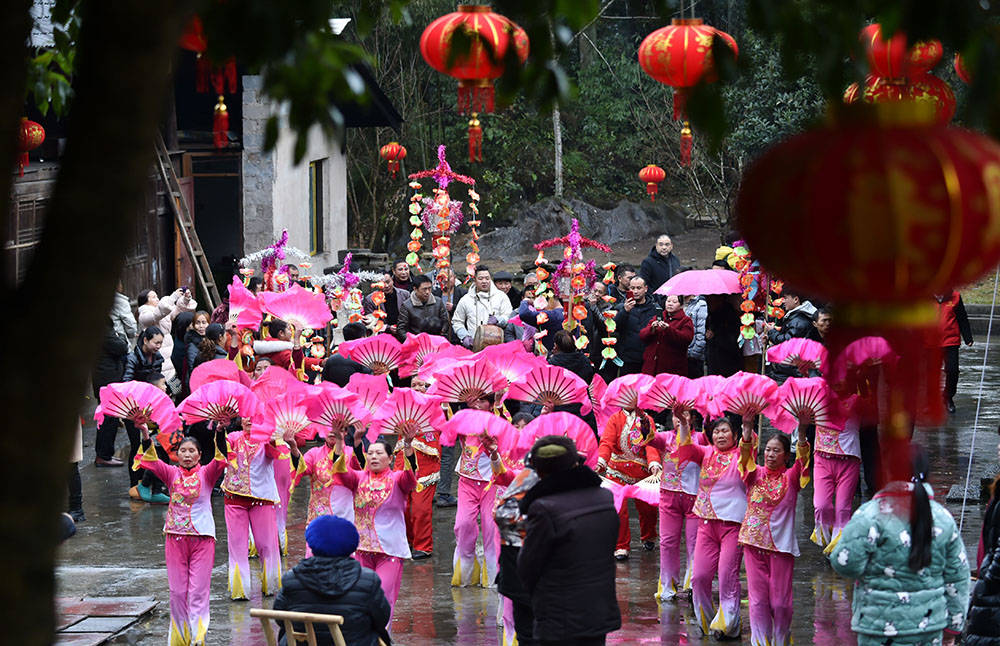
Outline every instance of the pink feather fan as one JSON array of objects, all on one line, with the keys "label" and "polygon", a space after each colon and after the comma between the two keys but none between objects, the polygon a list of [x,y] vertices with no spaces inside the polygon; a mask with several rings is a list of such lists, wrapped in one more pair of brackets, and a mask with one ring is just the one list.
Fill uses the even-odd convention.
[{"label": "pink feather fan", "polygon": [[503,391],[507,386],[507,381],[494,367],[488,360],[450,362],[435,373],[436,380],[428,390],[428,394],[440,397],[444,401],[456,403],[461,402],[467,403],[494,393]]},{"label": "pink feather fan", "polygon": [[855,381],[860,377],[859,373],[865,369],[874,367],[883,364],[894,365],[899,358],[885,338],[876,336],[868,336],[857,339],[846,346],[833,360],[833,366],[830,377],[832,382],[839,385]]},{"label": "pink feather fan", "polygon": [[607,384],[603,377],[596,372],[588,388],[588,394],[599,430],[605,428],[607,423],[614,411],[604,409],[601,402],[607,390]]},{"label": "pink feather fan", "polygon": [[779,413],[777,406],[777,383],[772,379],[763,375],[740,371],[726,379],[726,383],[723,389],[724,400],[723,409],[733,412],[745,417],[754,417],[760,414],[764,414],[773,421]]},{"label": "pink feather fan", "polygon": [[567,412],[558,411],[538,416],[527,424],[521,432],[518,447],[526,453],[537,440],[548,435],[555,435],[568,437],[574,441],[580,454],[584,456],[586,466],[593,467],[597,462],[599,445],[592,428],[579,417]]},{"label": "pink feather fan", "polygon": [[285,394],[265,400],[264,413],[267,426],[273,428],[273,437],[277,439],[294,436],[293,441],[300,438],[306,440],[314,438],[319,430],[312,422],[307,413],[307,405],[302,393],[290,392]]},{"label": "pink feather fan", "polygon": [[345,342],[338,347],[338,351],[344,356],[357,362],[369,368],[376,375],[383,375],[399,367],[402,359],[402,346],[396,338],[389,334],[379,334],[374,336]]},{"label": "pink feather fan", "polygon": [[415,335],[407,333],[406,339],[401,346],[401,357],[399,371],[400,377],[408,377],[416,374],[427,356],[450,344],[445,337],[423,333]]},{"label": "pink feather fan", "polygon": [[456,442],[459,435],[470,437],[485,435],[497,439],[499,449],[501,445],[508,446],[516,444],[517,440],[522,434],[504,418],[487,411],[472,409],[463,409],[458,412],[441,427],[440,443],[445,446],[453,446]]},{"label": "pink feather fan", "polygon": [[432,354],[425,356],[423,361],[417,373],[421,379],[429,383],[436,381],[438,372],[453,364],[468,361],[472,361],[474,356],[472,352],[461,346],[450,345],[440,349]]},{"label": "pink feather fan", "polygon": [[369,441],[374,441],[380,434],[393,433],[402,438],[412,438],[417,435],[436,433],[446,422],[441,406],[441,398],[423,394],[408,388],[396,388],[373,415],[368,435]]},{"label": "pink feather fan", "polygon": [[332,428],[345,429],[349,426],[363,427],[372,414],[362,403],[358,395],[353,392],[330,383],[323,383],[318,386],[310,387],[307,408],[308,417],[316,426],[319,435],[324,438]]},{"label": "pink feather fan", "polygon": [[699,391],[699,396],[694,408],[707,419],[716,419],[724,416],[726,399],[723,392],[727,384],[726,378],[718,375],[707,375],[694,380]]},{"label": "pink feather fan", "polygon": [[639,373],[620,376],[613,380],[608,386],[601,403],[603,408],[609,409],[614,408],[633,410],[639,408],[641,396],[654,384],[654,376]]},{"label": "pink feather fan", "polygon": [[574,403],[583,403],[582,413],[586,414],[590,409],[587,385],[580,377],[560,367],[546,364],[533,367],[531,371],[511,383],[506,398],[537,403],[546,406],[557,406]]},{"label": "pink feather fan", "polygon": [[355,373],[350,378],[346,389],[358,396],[361,405],[372,414],[376,411],[387,398],[389,393],[387,380],[384,376]]},{"label": "pink feather fan", "polygon": [[181,428],[181,421],[173,404],[167,395],[157,387],[145,382],[131,381],[130,382],[114,383],[100,388],[99,395],[100,402],[95,412],[95,419],[99,424],[103,422],[105,415],[130,420],[139,425],[154,422],[161,433],[168,433]]},{"label": "pink feather fan", "polygon": [[256,329],[260,326],[263,316],[261,306],[256,296],[245,287],[237,276],[234,276],[232,284],[228,287],[229,293],[229,322],[239,327]]},{"label": "pink feather fan", "polygon": [[202,363],[193,369],[189,381],[189,387],[192,392],[207,383],[220,380],[232,381],[247,386],[251,385],[251,377],[233,361],[225,358],[219,358]]},{"label": "pink feather fan", "polygon": [[773,363],[782,363],[794,366],[802,376],[808,376],[812,370],[825,371],[828,358],[828,352],[822,344],[806,338],[794,338],[773,346],[767,350],[767,360]]},{"label": "pink feather fan", "polygon": [[287,369],[272,365],[265,369],[261,376],[250,383],[250,388],[260,401],[264,402],[272,398],[280,397],[288,393],[292,393],[299,397],[305,396],[304,383],[297,380]]},{"label": "pink feather fan", "polygon": [[799,423],[811,423],[831,429],[842,429],[845,421],[837,397],[825,378],[789,378],[777,390],[777,399],[782,410],[786,414],[777,420],[772,419],[772,423],[776,428],[791,433]]},{"label": "pink feather fan", "polygon": [[679,412],[694,409],[701,398],[701,389],[696,381],[680,375],[663,373],[656,376],[652,384],[640,395],[639,408],[657,411],[669,409]]},{"label": "pink feather fan", "polygon": [[179,412],[187,424],[203,421],[209,421],[224,425],[230,423],[233,419],[251,417],[257,414],[260,408],[259,400],[250,389],[241,384],[230,381],[215,381],[203,385],[190,394],[180,405]]},{"label": "pink feather fan", "polygon": [[526,351],[523,344],[519,341],[512,341],[506,343],[488,346],[474,356],[481,357],[491,362],[494,366],[504,377],[508,383],[512,382],[531,371],[534,366],[546,364],[544,360]]},{"label": "pink feather fan", "polygon": [[261,292],[258,297],[263,311],[293,326],[298,334],[307,329],[322,329],[332,318],[332,314],[323,295],[303,288],[296,283],[283,292]]}]

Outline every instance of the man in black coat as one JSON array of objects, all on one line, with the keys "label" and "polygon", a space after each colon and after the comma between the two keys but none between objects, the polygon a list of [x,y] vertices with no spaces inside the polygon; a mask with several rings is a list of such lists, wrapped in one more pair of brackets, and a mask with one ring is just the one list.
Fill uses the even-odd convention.
[{"label": "man in black coat", "polygon": [[623,363],[618,375],[636,374],[642,372],[643,356],[646,347],[639,337],[639,333],[651,320],[659,315],[662,311],[659,305],[649,297],[646,281],[641,276],[634,276],[630,282],[630,288],[628,292],[632,297],[628,298],[621,304],[615,317],[617,341],[615,348]]},{"label": "man in black coat", "polygon": [[[432,290],[432,294],[437,298],[441,300],[444,305],[450,320],[459,302],[466,294],[467,290],[458,284],[453,271],[450,267],[438,271],[438,279]],[[449,327],[447,336],[453,344],[460,343],[453,330]],[[445,289],[441,290],[443,284]]]},{"label": "man in black coat", "polygon": [[531,599],[533,638],[544,646],[605,644],[605,636],[621,627],[621,617],[616,598],[614,550],[618,531],[618,522],[611,492],[601,488],[600,478],[584,465],[573,440],[562,436],[545,436],[536,441],[527,459],[541,480],[527,492],[519,505],[525,517],[525,535],[517,566],[518,576]]},{"label": "man in black coat", "polygon": [[[104,339],[99,356],[92,373],[92,383],[95,400],[99,399],[100,387],[122,381],[125,359],[129,349],[128,342],[115,332],[113,319],[108,317]],[[95,443],[95,467],[123,467],[124,462],[114,457],[114,447],[120,419],[107,415],[97,429]]]},{"label": "man in black coat", "polygon": [[414,334],[426,333],[441,336],[445,336],[451,328],[449,316],[443,302],[432,294],[432,280],[425,275],[418,275],[413,280],[413,290],[408,298],[402,304],[400,308],[396,337],[401,341],[405,341],[407,333]]},{"label": "man in black coat", "polygon": [[650,292],[655,292],[660,286],[674,275],[680,272],[681,268],[679,259],[672,253],[673,245],[670,235],[664,234],[659,236],[654,246],[647,257],[642,261],[638,275],[646,280]]},{"label": "man in black coat", "polygon": [[[340,615],[345,619],[341,627],[345,642],[353,646],[377,646],[379,638],[387,644],[392,644],[386,628],[391,618],[391,608],[382,590],[379,576],[372,570],[363,567],[351,555],[359,544],[359,535],[353,524],[345,519],[330,515],[323,515],[314,519],[306,528],[305,538],[314,555],[301,561],[282,577],[282,588],[275,599],[272,609],[285,611]],[[314,624],[318,646],[332,646],[333,641],[328,628],[321,624]],[[286,639],[284,625],[279,623],[279,645],[286,646]],[[296,631],[304,631],[302,624],[292,624]]]}]

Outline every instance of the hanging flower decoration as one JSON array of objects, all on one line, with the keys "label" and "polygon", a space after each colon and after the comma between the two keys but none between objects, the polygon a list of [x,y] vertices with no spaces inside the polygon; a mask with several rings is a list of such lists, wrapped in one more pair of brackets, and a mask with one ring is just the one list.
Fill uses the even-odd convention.
[{"label": "hanging flower decoration", "polygon": [[[468,208],[477,216],[479,195],[472,188],[476,181],[470,177],[454,173],[446,159],[446,146],[438,145],[438,167],[411,174],[409,186],[416,192],[411,196],[409,208],[410,217],[409,222],[413,227],[406,260],[411,266],[417,266],[423,235],[421,224],[430,232],[432,240],[432,253],[435,260],[435,267],[439,270],[449,267],[451,263],[450,238],[460,227],[464,218],[462,211],[462,202],[452,200],[448,191],[449,183],[454,182],[470,185]],[[478,231],[474,228],[481,223],[476,219],[469,221],[472,232],[471,245],[472,251],[467,257],[467,273],[471,278],[479,261]],[[437,185],[432,191],[432,197],[421,194],[422,185],[418,180],[431,177]]]}]

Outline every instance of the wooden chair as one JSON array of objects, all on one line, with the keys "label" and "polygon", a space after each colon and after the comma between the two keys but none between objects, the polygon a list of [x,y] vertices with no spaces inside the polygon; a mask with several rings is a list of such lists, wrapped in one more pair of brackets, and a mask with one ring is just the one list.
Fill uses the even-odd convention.
[{"label": "wooden chair", "polygon": [[[337,615],[283,611],[255,608],[250,610],[250,616],[260,619],[268,646],[277,646],[278,642],[276,633],[271,623],[272,619],[277,623],[284,623],[287,646],[295,646],[300,643],[305,643],[309,646],[317,646],[314,624],[323,624],[327,626],[335,646],[347,646],[340,628],[344,621],[343,616]],[[293,621],[304,624],[305,632],[295,631],[293,627]],[[384,646],[384,642],[379,640],[380,645]]]}]

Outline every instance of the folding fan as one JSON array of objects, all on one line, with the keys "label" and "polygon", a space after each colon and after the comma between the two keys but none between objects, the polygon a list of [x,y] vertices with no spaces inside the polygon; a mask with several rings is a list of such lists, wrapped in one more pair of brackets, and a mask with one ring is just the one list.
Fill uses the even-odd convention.
[{"label": "folding fan", "polygon": [[516,442],[518,437],[523,436],[524,431],[518,431],[503,417],[487,411],[472,409],[463,409],[458,412],[449,420],[441,426],[440,443],[445,446],[453,446],[459,435],[470,437],[485,435],[497,439],[499,449],[499,444],[510,445]]},{"label": "folding fan", "polygon": [[181,427],[181,421],[172,402],[166,394],[157,387],[145,382],[131,381],[130,382],[114,383],[100,388],[99,395],[100,402],[95,412],[95,419],[99,424],[103,422],[106,415],[130,420],[139,425],[154,422],[161,433],[169,433]]},{"label": "folding fan", "polygon": [[638,500],[654,506],[658,506],[660,499],[660,485],[661,477],[658,473],[657,475],[651,475],[633,484],[627,485],[622,485],[621,494],[622,498],[630,498]]},{"label": "folding fan", "polygon": [[811,370],[824,370],[828,357],[828,352],[822,344],[806,338],[794,338],[771,347],[767,351],[767,360],[773,363],[783,363],[795,366],[803,376],[808,376]]},{"label": "folding fan", "polygon": [[538,403],[544,406],[556,406],[574,403],[583,403],[583,415],[590,411],[590,405],[586,383],[576,375],[561,367],[546,364],[533,367],[531,371],[511,383],[506,398]]},{"label": "folding fan", "polygon": [[512,382],[518,378],[528,373],[535,365],[545,365],[545,360],[526,351],[521,341],[511,341],[506,343],[488,346],[475,355],[490,361],[499,372],[505,377],[508,382]]},{"label": "folding fan", "polygon": [[388,383],[385,377],[380,375],[368,375],[360,373],[356,373],[351,376],[345,389],[357,395],[362,406],[372,414],[378,409],[388,396]]},{"label": "folding fan", "polygon": [[868,336],[857,339],[849,344],[834,358],[831,379],[834,383],[840,384],[853,376],[862,368],[884,364],[894,365],[898,357],[885,338],[874,336]]},{"label": "folding fan", "polygon": [[699,412],[707,419],[716,419],[722,417],[725,411],[725,398],[723,391],[726,385],[726,378],[718,375],[707,375],[694,380],[699,391],[699,395],[694,407]]},{"label": "folding fan", "polygon": [[616,408],[631,410],[638,408],[641,395],[654,384],[654,376],[639,373],[620,376],[609,383],[601,402],[602,406],[607,409]]},{"label": "folding fan", "polygon": [[844,421],[836,395],[825,378],[789,378],[777,390],[777,399],[781,408],[787,415],[780,419],[771,421],[775,427],[787,432],[792,432],[800,421],[830,428],[842,428]]},{"label": "folding fan", "polygon": [[614,411],[605,409],[601,403],[604,395],[607,390],[607,383],[599,373],[595,373],[588,388],[588,393],[599,430],[605,428],[610,418]]},{"label": "folding fan", "polygon": [[520,434],[519,445],[526,453],[539,438],[549,435],[556,435],[568,437],[575,442],[578,452],[585,457],[585,465],[592,467],[597,463],[599,445],[592,428],[579,417],[567,412],[558,411],[538,416],[527,424]]},{"label": "folding fan", "polygon": [[358,362],[372,370],[374,375],[383,375],[399,367],[402,357],[402,346],[396,338],[389,334],[380,334],[373,336],[345,342],[338,346],[338,350],[343,356]]},{"label": "folding fan", "polygon": [[507,381],[495,368],[492,363],[486,360],[450,362],[435,373],[436,380],[430,388],[427,394],[441,397],[444,401],[457,403],[462,402],[467,403],[493,393],[503,391],[507,386]]},{"label": "folding fan", "polygon": [[245,288],[238,276],[234,276],[233,281],[229,288],[229,322],[241,327],[257,329],[260,325],[263,317],[260,303],[255,295]]},{"label": "folding fan", "polygon": [[449,340],[441,336],[422,333],[415,335],[407,333],[406,339],[401,346],[401,357],[399,371],[400,377],[409,377],[416,373],[423,364],[426,356],[450,345]]},{"label": "folding fan", "polygon": [[249,386],[251,381],[250,376],[233,361],[225,358],[219,358],[202,363],[193,369],[189,381],[189,387],[193,391],[205,384],[214,381],[222,380],[231,381]]},{"label": "folding fan", "polygon": [[669,409],[677,411],[691,410],[698,404],[702,396],[702,390],[698,382],[679,375],[664,373],[656,376],[648,389],[640,395],[639,406],[643,409],[658,411]]},{"label": "folding fan", "polygon": [[258,297],[263,311],[291,325],[299,332],[308,329],[322,329],[332,318],[332,314],[323,295],[303,288],[296,283],[283,292],[261,292]]},{"label": "folding fan", "polygon": [[381,405],[371,418],[372,422],[368,434],[369,441],[374,441],[380,434],[393,433],[401,437],[411,438],[417,435],[437,432],[446,422],[441,406],[441,401],[439,397],[422,394],[410,388],[396,388]]},{"label": "folding fan", "polygon": [[763,413],[773,420],[778,414],[776,407],[777,400],[776,396],[777,384],[773,379],[759,374],[739,371],[728,378],[722,391],[724,401],[723,409],[731,411],[745,417],[753,417]]},{"label": "folding fan", "polygon": [[361,398],[353,392],[330,383],[324,383],[315,387],[310,387],[310,395],[307,399],[307,414],[310,420],[320,427],[316,430],[321,437],[326,437],[329,430],[335,427],[342,428],[349,426],[362,427],[372,414],[362,403]]},{"label": "folding fan", "polygon": [[293,392],[265,400],[264,413],[266,423],[273,428],[273,437],[281,438],[290,433],[297,438],[310,439],[316,436],[318,429],[313,424],[307,413],[307,405],[300,394]]},{"label": "folding fan", "polygon": [[187,424],[204,421],[210,421],[222,424],[228,424],[234,419],[254,416],[260,408],[259,400],[249,388],[238,383],[230,381],[214,381],[203,385],[190,394],[180,405],[179,412]]},{"label": "folding fan", "polygon": [[253,380],[250,386],[251,391],[257,396],[260,401],[265,402],[270,399],[280,397],[286,394],[294,394],[300,398],[306,394],[303,389],[304,384],[296,379],[288,369],[273,365],[266,368],[259,378]]}]

